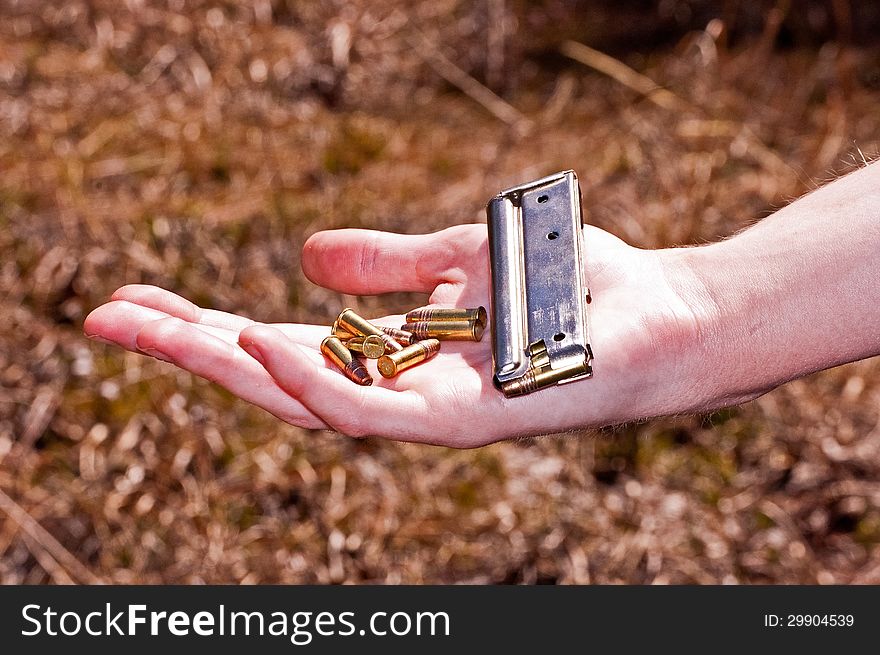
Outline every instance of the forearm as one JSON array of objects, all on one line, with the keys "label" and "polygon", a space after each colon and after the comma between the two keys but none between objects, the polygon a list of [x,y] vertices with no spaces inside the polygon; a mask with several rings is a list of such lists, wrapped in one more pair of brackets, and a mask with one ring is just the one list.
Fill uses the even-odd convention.
[{"label": "forearm", "polygon": [[826,368],[880,354],[880,164],[873,164],[830,184],[802,198],[731,239],[707,246],[678,250],[676,254],[694,274],[688,293],[700,312],[697,351],[706,385],[708,405],[720,406],[752,398],[790,380]]}]

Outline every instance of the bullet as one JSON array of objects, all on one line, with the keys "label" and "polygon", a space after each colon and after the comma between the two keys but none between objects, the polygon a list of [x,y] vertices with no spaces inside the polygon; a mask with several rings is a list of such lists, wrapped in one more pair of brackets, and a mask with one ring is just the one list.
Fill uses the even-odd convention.
[{"label": "bullet", "polygon": [[386,353],[386,344],[384,340],[377,335],[364,336],[355,336],[345,341],[344,344],[348,350],[362,354],[369,359],[377,359]]},{"label": "bullet", "polygon": [[481,341],[485,326],[476,319],[466,320],[425,321],[409,322],[402,326],[402,330],[411,332],[419,339],[435,338],[442,340],[471,341]]},{"label": "bullet", "polygon": [[480,307],[471,309],[455,308],[427,308],[414,310],[406,314],[406,323],[413,323],[423,321],[467,321],[476,320],[485,328],[487,324],[487,313],[484,307]]},{"label": "bullet", "polygon": [[550,368],[551,364],[549,354],[543,339],[539,343],[533,344],[529,347],[529,353],[531,362],[530,367],[532,369],[542,370],[545,368]]},{"label": "bullet", "polygon": [[329,359],[351,380],[360,385],[365,386],[371,385],[373,380],[363,363],[356,358],[337,337],[331,336],[324,339],[321,344],[320,348],[323,354]]},{"label": "bullet", "polygon": [[380,330],[387,335],[392,337],[396,341],[403,346],[407,346],[418,341],[417,337],[411,333],[396,328],[390,327],[379,326]]},{"label": "bullet", "polygon": [[346,308],[338,316],[336,323],[341,328],[358,336],[364,336],[377,335],[381,337],[386,344],[386,348],[392,351],[398,351],[403,349],[402,345],[398,343],[391,337],[383,332],[377,327],[365,319],[360,316],[350,308]]},{"label": "bullet", "polygon": [[335,320],[331,329],[331,334],[336,337],[343,341],[349,340],[359,335],[353,333],[339,326],[338,320]]},{"label": "bullet", "polygon": [[426,339],[406,347],[399,351],[380,357],[377,363],[380,374],[386,378],[392,378],[405,369],[430,359],[436,355],[440,348],[440,342],[436,339]]},{"label": "bullet", "polygon": [[580,363],[557,369],[553,369],[548,365],[540,367],[532,367],[520,378],[501,383],[501,389],[506,397],[513,397],[530,393],[543,388],[555,385],[559,382],[575,375],[579,375],[588,372],[588,368],[584,363]]}]

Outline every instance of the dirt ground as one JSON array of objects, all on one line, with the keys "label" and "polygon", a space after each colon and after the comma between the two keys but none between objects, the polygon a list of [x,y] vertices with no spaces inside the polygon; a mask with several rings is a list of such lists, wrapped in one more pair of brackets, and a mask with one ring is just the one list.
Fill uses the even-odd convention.
[{"label": "dirt ground", "polygon": [[[512,1],[197,2],[17,1],[0,7],[0,583],[157,583],[440,583],[880,583],[880,361],[868,360],[797,381],[746,405],[708,415],[663,419],[573,437],[535,439],[461,452],[296,429],[169,365],[85,340],[80,330],[84,316],[125,282],[159,284],[204,305],[272,321],[328,321],[346,304],[373,315],[419,305],[420,296],[342,297],[309,284],[299,269],[299,251],[306,237],[318,229],[353,226],[417,233],[484,219],[483,204],[499,189],[566,167],[579,171],[588,220],[643,248],[699,243],[726,236],[880,152],[880,42],[874,36],[879,12],[868,2],[765,3]],[[597,70],[597,60],[574,61],[568,38],[608,52],[619,64],[615,80]]]}]

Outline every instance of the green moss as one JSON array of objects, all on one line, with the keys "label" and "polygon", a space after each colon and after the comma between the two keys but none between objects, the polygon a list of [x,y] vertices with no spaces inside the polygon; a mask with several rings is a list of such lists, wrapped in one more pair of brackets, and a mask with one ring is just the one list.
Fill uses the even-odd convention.
[{"label": "green moss", "polygon": [[227,514],[228,521],[237,527],[241,530],[245,530],[256,524],[260,518],[260,514],[253,505],[249,505],[231,506]]},{"label": "green moss", "polygon": [[117,559],[120,568],[127,568],[131,566],[133,562],[133,557],[130,551],[127,547],[122,547],[117,554]]},{"label": "green moss", "polygon": [[452,486],[450,490],[450,496],[456,505],[463,508],[470,508],[474,507],[478,504],[479,498],[478,490],[472,481],[464,480]]},{"label": "green moss", "polygon": [[332,174],[353,174],[358,172],[367,164],[378,159],[386,145],[384,136],[373,130],[357,125],[351,121],[346,121],[336,133],[324,152],[323,165],[325,170]]},{"label": "green moss", "polygon": [[754,513],[753,518],[755,523],[756,529],[761,530],[765,530],[775,526],[776,524],[774,520],[762,512],[757,510]]},{"label": "green moss", "polygon": [[854,538],[860,543],[867,546],[880,543],[880,513],[876,512],[871,512],[858,521],[854,534]]},{"label": "green moss", "polygon": [[492,452],[485,450],[477,452],[475,456],[475,463],[480,469],[483,474],[497,480],[505,480],[505,474],[504,467],[496,455]]},{"label": "green moss", "polygon": [[228,467],[235,459],[237,455],[231,447],[227,444],[223,449],[222,453],[215,459],[215,463],[218,469],[222,470]]},{"label": "green moss", "polygon": [[450,177],[454,175],[458,169],[458,167],[452,159],[441,155],[436,157],[431,161],[430,170],[432,173],[441,177]]}]

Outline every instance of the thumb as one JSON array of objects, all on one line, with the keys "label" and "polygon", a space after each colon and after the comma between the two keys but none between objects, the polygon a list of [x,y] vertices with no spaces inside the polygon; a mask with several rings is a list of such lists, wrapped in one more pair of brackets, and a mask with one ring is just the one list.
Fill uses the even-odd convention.
[{"label": "thumb", "polygon": [[435,233],[422,235],[405,235],[371,230],[345,229],[319,232],[310,237],[303,248],[302,265],[305,275],[318,285],[345,293],[362,295],[402,291],[431,293],[438,284],[446,281],[449,270],[455,267],[461,251],[456,234],[461,236],[461,228],[479,226],[458,226]]}]

